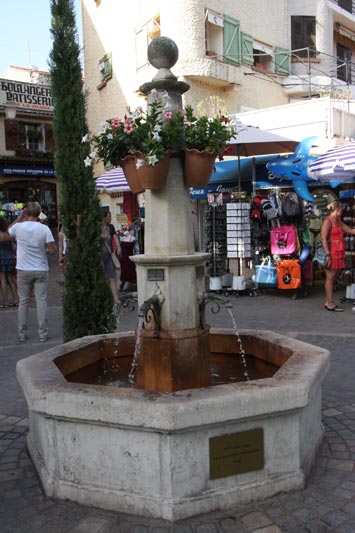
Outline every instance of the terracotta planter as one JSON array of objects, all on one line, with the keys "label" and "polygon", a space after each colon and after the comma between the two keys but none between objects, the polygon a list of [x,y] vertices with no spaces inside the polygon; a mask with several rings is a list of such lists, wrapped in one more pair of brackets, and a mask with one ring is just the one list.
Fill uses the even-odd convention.
[{"label": "terracotta planter", "polygon": [[[150,166],[145,162],[143,166],[140,166],[137,170],[139,178],[141,184],[144,189],[158,190],[165,187],[169,169],[170,158],[170,154],[166,154],[166,156],[159,161],[155,166]],[[137,155],[136,155],[136,159],[143,159]]]},{"label": "terracotta planter", "polygon": [[211,177],[214,167],[216,158],[218,154],[205,151],[200,151],[196,149],[192,149],[184,148],[185,155],[184,176],[185,182],[188,187],[206,187]]},{"label": "terracotta planter", "polygon": [[117,162],[121,166],[126,178],[128,184],[132,192],[132,193],[136,194],[144,192],[144,187],[142,187],[137,170],[136,165],[136,158],[132,155],[128,155]]}]

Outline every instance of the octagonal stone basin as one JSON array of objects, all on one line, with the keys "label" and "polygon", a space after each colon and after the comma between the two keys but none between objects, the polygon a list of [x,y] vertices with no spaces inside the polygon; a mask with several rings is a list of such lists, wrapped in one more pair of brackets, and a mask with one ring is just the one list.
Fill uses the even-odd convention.
[{"label": "octagonal stone basin", "polygon": [[[279,369],[271,377],[188,390],[167,394],[122,387],[114,387],[68,381],[97,366],[104,359],[118,365],[134,352],[134,332],[87,337],[70,342],[18,362],[17,374],[28,404],[30,429],[27,439],[28,448],[47,495],[112,510],[151,517],[175,520],[271,496],[279,492],[303,488],[323,435],[321,416],[321,384],[329,366],[330,355],[328,351],[272,332],[243,330],[240,334],[245,351]],[[232,329],[210,329],[211,354],[230,354],[236,352],[236,335]]]}]

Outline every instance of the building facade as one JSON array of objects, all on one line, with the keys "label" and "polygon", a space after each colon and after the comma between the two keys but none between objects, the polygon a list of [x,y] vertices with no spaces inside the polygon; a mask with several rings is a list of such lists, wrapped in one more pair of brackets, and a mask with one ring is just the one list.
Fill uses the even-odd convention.
[{"label": "building facade", "polygon": [[0,199],[1,209],[11,221],[14,215],[13,211],[18,204],[24,204],[28,201],[38,201],[41,205],[43,210],[48,216],[48,223],[54,228],[57,224],[58,184],[56,179],[53,160],[54,154],[54,141],[52,128],[53,114],[53,102],[49,77],[47,73],[16,67],[10,67],[5,75],[6,77],[0,80]]},{"label": "building facade", "polygon": [[220,109],[229,113],[236,113],[286,104],[298,99],[332,95],[353,99],[355,84],[355,7],[350,0],[242,0],[236,2],[229,0],[182,0],[170,4],[162,0],[132,0],[129,5],[113,0],[82,0],[85,78],[88,97],[88,118],[90,128],[94,133],[105,118],[124,115],[126,105],[133,107],[143,104],[138,86],[154,77],[154,71],[147,61],[147,47],[150,41],[159,36],[168,36],[175,41],[179,49],[179,59],[173,70],[180,80],[190,83],[190,89],[184,96],[184,102],[211,114]]}]

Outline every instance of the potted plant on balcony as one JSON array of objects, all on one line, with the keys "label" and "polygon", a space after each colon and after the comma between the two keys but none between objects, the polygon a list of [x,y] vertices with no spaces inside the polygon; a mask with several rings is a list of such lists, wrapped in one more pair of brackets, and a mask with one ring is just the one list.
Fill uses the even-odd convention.
[{"label": "potted plant on balcony", "polygon": [[185,182],[187,186],[202,187],[206,187],[212,174],[216,158],[223,159],[223,154],[228,140],[237,134],[234,121],[223,115],[219,114],[211,119],[205,115],[196,117],[191,106],[186,106],[184,121],[185,149],[185,163],[184,172]]}]

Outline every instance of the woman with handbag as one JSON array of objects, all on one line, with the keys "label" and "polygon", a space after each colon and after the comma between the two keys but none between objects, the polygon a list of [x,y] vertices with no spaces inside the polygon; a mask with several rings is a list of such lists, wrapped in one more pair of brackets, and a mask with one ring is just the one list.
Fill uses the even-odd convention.
[{"label": "woman with handbag", "polygon": [[355,234],[355,229],[349,227],[341,220],[342,212],[342,204],[338,201],[334,201],[326,206],[330,213],[323,221],[321,229],[321,239],[325,254],[324,266],[325,274],[325,294],[326,298],[325,305],[325,310],[336,312],[342,312],[345,310],[337,306],[333,301],[334,284],[338,276],[340,270],[345,268],[345,248],[344,233]]},{"label": "woman with handbag", "polygon": [[[118,303],[118,292],[116,276],[116,269],[119,269],[119,261],[116,254],[112,249],[112,237],[109,224],[107,221],[107,213],[104,213],[101,228],[101,232],[103,239],[103,253],[102,257],[105,276],[108,278],[113,299],[114,305],[115,307]],[[118,244],[119,246],[119,242],[117,238]]]}]

